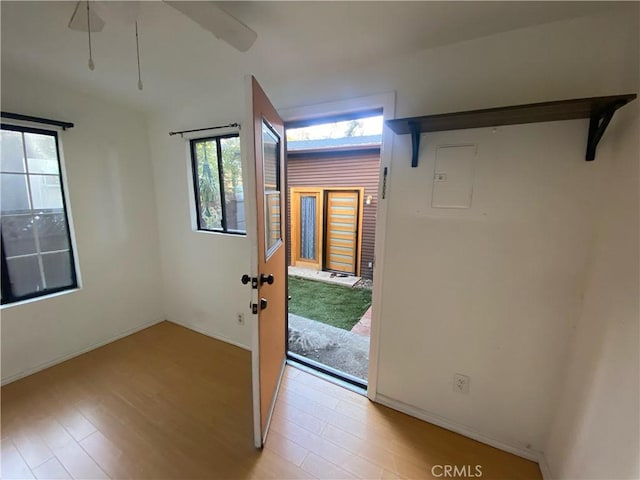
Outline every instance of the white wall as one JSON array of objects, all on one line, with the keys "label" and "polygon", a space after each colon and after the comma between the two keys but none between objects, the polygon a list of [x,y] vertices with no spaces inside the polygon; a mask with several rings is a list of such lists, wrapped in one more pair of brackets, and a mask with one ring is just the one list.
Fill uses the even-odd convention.
[{"label": "white wall", "polygon": [[[553,393],[571,328],[579,315],[593,223],[594,191],[606,157],[601,150],[597,163],[587,164],[584,159],[587,121],[574,121],[501,127],[494,134],[490,128],[424,135],[420,164],[414,171],[408,167],[410,152],[408,145],[398,145],[396,157],[400,163],[394,165],[389,211],[379,377],[379,393],[521,448],[540,449],[552,407]],[[434,209],[430,207],[436,149],[438,145],[477,144],[471,209]],[[453,393],[452,384],[454,372],[471,376],[470,395]]]},{"label": "white wall", "polygon": [[[542,451],[552,416],[572,330],[580,317],[596,223],[597,195],[611,161],[612,135],[604,135],[595,164],[584,161],[588,121],[575,121],[505,127],[492,134],[490,129],[424,136],[419,168],[411,170],[409,137],[395,137],[389,187],[378,393],[519,449]],[[259,65],[254,73],[278,109],[397,91],[397,117],[635,91],[638,40],[637,4],[626,11],[542,25],[412,54],[352,71],[328,72],[323,77],[301,75],[286,82],[261,77]],[[167,131],[239,120],[243,101],[240,88],[203,98],[199,107],[154,118],[150,131],[157,196],[166,311],[169,319],[248,345],[247,328],[234,325],[234,314],[248,304],[249,295],[237,281],[249,264],[248,245],[242,239],[207,236],[192,232],[189,217],[188,174],[185,149],[179,139],[167,137]],[[445,142],[473,141],[479,144],[473,207],[467,211],[434,211],[428,205],[434,146]],[[471,392],[467,397],[454,394],[451,381],[455,372],[471,375]]]},{"label": "white wall", "polygon": [[[500,128],[494,136],[489,129],[424,136],[419,168],[410,168],[410,138],[395,137],[389,191],[378,387],[377,393],[524,451],[542,451],[551,419],[572,329],[578,321],[595,227],[595,210],[614,139],[605,134],[595,163],[584,162],[587,120]],[[637,4],[629,11],[547,24],[417,53],[369,69],[292,82],[285,90],[275,85],[264,86],[279,105],[311,103],[392,90],[397,90],[397,117],[636,91],[637,29]],[[468,211],[436,211],[429,208],[430,180],[433,170],[433,148],[442,142],[478,142],[479,146],[473,208]],[[452,392],[452,378],[456,371],[471,376],[471,395],[461,396]]]},{"label": "white wall", "polygon": [[612,155],[606,172],[603,208],[599,210],[598,232],[588,276],[582,313],[572,340],[572,348],[551,430],[545,449],[545,455],[553,478],[640,479],[640,379],[639,330],[640,314],[638,293],[640,289],[639,222],[638,194],[639,190],[639,108],[637,103],[620,112],[611,126]]},{"label": "white wall", "polygon": [[[194,231],[191,213],[195,202],[190,185],[192,179],[189,165],[188,140],[177,136],[168,136],[169,131],[225,124],[240,120],[231,107],[226,115],[222,106],[212,109],[216,114],[208,115],[197,112],[181,115],[173,115],[168,119],[157,117],[150,123],[149,136],[154,169],[163,284],[163,308],[168,320],[249,349],[251,344],[250,312],[251,288],[240,283],[241,276],[250,271],[249,243],[246,236],[230,235]],[[237,323],[238,313],[244,314],[246,320],[243,326]],[[242,99],[237,101],[237,108],[242,110]]]},{"label": "white wall", "polygon": [[59,85],[2,68],[2,110],[75,122],[74,128],[60,134],[67,174],[69,199],[77,243],[78,263],[82,279],[82,287],[79,291],[54,297],[35,300],[22,305],[4,306],[1,311],[2,357],[2,382],[15,378],[138,328],[163,319],[160,292],[160,277],[157,228],[151,167],[149,156],[145,119],[141,114],[77,93]]}]

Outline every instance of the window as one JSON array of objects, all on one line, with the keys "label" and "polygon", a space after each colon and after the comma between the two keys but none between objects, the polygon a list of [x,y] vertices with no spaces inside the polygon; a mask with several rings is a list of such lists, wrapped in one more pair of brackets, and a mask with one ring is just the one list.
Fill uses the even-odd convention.
[{"label": "window", "polygon": [[244,198],[239,134],[235,134],[208,138],[191,140],[191,147],[192,165],[198,230],[229,233],[234,234],[246,234]]},{"label": "window", "polygon": [[0,142],[0,192],[1,284],[2,305],[78,287],[71,245],[69,225],[62,183],[57,132],[2,124]]}]

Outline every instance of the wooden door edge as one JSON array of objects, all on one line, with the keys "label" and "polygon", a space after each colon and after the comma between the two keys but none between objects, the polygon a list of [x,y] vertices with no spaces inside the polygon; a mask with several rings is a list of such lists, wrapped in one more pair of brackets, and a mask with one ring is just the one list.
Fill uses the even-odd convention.
[{"label": "wooden door edge", "polygon": [[286,365],[286,351],[283,359],[279,375],[276,389],[272,398],[268,412],[268,419],[266,424],[264,428],[264,431],[260,440],[261,444],[260,449],[263,446],[266,440],[269,430],[278,396]]}]

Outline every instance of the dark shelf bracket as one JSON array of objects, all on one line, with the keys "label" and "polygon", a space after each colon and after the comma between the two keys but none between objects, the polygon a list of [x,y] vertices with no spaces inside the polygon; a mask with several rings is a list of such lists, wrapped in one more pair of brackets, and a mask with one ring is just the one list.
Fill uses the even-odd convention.
[{"label": "dark shelf bracket", "polygon": [[389,120],[384,123],[397,135],[411,135],[412,145],[411,167],[418,167],[421,134],[433,132],[512,125],[543,122],[561,121],[590,118],[586,156],[586,161],[594,161],[597,147],[616,110],[637,98],[637,93],[628,93],[619,95],[573,99],[502,107],[478,110],[439,114]]},{"label": "dark shelf bracket", "polygon": [[624,106],[627,102],[621,101],[612,104],[605,109],[594,113],[590,118],[586,156],[586,161],[591,161],[595,160],[596,148],[611,120],[614,114],[620,107]]},{"label": "dark shelf bracket", "polygon": [[418,161],[420,145],[420,138],[421,136],[419,123],[415,122],[409,122],[409,127],[411,135],[412,145],[412,159],[411,166],[415,168],[418,166]]}]

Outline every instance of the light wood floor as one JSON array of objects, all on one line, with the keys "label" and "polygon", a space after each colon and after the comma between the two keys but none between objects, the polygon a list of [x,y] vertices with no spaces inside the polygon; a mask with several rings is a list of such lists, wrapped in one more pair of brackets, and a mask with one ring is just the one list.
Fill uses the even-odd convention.
[{"label": "light wood floor", "polygon": [[260,452],[252,448],[250,353],[170,323],[165,322],[1,388],[2,478],[88,479],[99,478],[253,478],[276,479],[296,478],[367,479],[390,478],[430,478],[433,465],[482,465],[482,479],[541,479],[538,465],[375,404],[361,396],[288,366],[265,449]]}]

